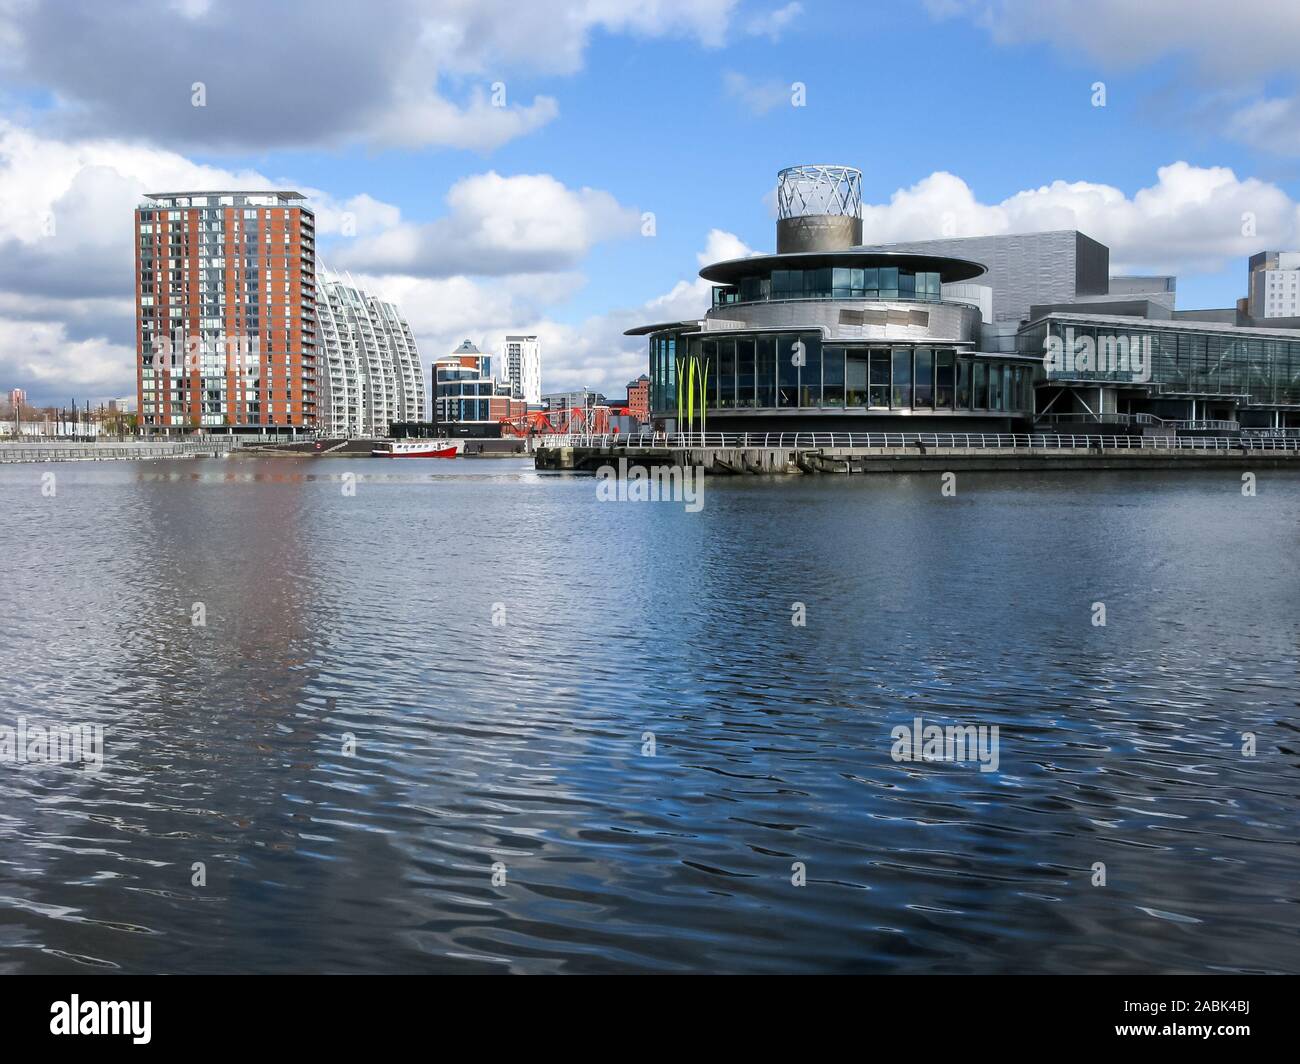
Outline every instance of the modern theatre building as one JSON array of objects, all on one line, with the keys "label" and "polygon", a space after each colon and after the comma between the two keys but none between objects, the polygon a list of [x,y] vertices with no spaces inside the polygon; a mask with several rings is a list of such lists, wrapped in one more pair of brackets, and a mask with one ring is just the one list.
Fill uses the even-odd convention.
[{"label": "modern theatre building", "polygon": [[1049,424],[1168,425],[1187,431],[1300,426],[1300,320],[1275,320],[1259,328],[1243,309],[1176,312],[1173,277],[1109,277],[1109,249],[1076,231],[923,241],[908,245],[862,246],[861,171],[845,166],[790,167],[778,175],[777,252],[709,264],[699,274],[714,284],[712,305],[701,319],[646,325],[627,334],[648,337],[651,419],[655,428],[742,432],[803,431],[1011,431]]}]

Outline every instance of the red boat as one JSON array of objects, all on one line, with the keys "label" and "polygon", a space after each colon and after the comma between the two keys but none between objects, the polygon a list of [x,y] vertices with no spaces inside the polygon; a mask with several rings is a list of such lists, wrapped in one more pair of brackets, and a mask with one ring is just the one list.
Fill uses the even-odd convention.
[{"label": "red boat", "polygon": [[370,453],[375,457],[400,458],[453,458],[462,453],[464,440],[432,439],[400,439],[377,442]]}]

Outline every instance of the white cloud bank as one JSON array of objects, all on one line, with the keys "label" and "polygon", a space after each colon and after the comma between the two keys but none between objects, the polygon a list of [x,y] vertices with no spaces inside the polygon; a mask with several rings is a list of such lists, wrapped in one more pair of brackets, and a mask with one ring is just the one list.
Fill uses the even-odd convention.
[{"label": "white cloud bank", "polygon": [[1266,247],[1295,246],[1300,242],[1300,206],[1276,185],[1253,178],[1240,179],[1227,167],[1197,167],[1181,161],[1159,168],[1155,183],[1129,196],[1114,186],[1083,181],[1060,181],[1016,193],[995,204],[981,203],[963,179],[942,170],[893,194],[887,204],[863,205],[864,241],[874,243],[951,236],[969,236],[1075,228],[1111,247],[1112,270],[1147,269],[1171,272],[1217,272],[1230,262]]},{"label": "white cloud bank", "polygon": [[505,176],[492,171],[456,181],[447,196],[448,215],[425,225],[399,224],[343,248],[335,256],[339,265],[353,270],[384,271],[434,277],[462,274],[502,275],[562,271],[576,266],[597,242],[635,235],[640,225],[639,211],[619,204],[610,193],[590,188],[570,189],[548,174]]},{"label": "white cloud bank", "polygon": [[[436,146],[488,151],[551,122],[560,111],[556,98],[523,91],[537,77],[569,75],[580,69],[593,35],[614,34],[640,38],[683,38],[709,49],[723,44],[736,0],[370,0],[321,6],[320,0],[223,0],[180,0],[164,7],[131,0],[0,1],[0,75],[19,85],[44,87],[55,101],[51,115],[65,131],[200,147],[206,152],[363,144],[378,148]],[[194,85],[203,84],[203,106],[194,106]]]}]

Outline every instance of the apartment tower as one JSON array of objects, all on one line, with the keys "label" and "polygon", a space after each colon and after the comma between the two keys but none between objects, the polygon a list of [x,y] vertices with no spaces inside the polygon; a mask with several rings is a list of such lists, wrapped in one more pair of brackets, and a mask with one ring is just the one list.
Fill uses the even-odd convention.
[{"label": "apartment tower", "polygon": [[137,389],[140,424],[146,434],[175,434],[195,431],[294,435],[316,427],[316,370],[317,356],[314,216],[301,194],[291,191],[149,193],[136,210]]}]

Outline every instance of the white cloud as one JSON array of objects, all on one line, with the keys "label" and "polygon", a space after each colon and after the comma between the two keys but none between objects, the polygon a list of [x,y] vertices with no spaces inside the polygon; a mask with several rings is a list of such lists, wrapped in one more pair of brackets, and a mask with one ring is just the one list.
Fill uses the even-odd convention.
[{"label": "white cloud", "polygon": [[[1147,68],[1168,56],[1187,61],[1196,77],[1185,78],[1179,95],[1189,102],[1191,115],[1220,110],[1219,126],[1224,135],[1265,151],[1300,155],[1300,102],[1296,98],[1259,95],[1260,85],[1272,75],[1280,75],[1294,83],[1300,46],[1300,5],[1274,0],[1239,0],[1228,6],[1217,0],[1002,0],[927,0],[927,7],[936,19],[964,17],[987,30],[996,42],[1011,46],[1043,41],[1053,45],[1064,55],[1108,71]],[[1228,86],[1256,97],[1239,108],[1225,110],[1214,105],[1213,86]]]},{"label": "white cloud", "polygon": [[1281,98],[1265,96],[1232,112],[1228,117],[1226,131],[1230,137],[1258,149],[1292,155],[1300,155],[1300,100],[1295,97]]},{"label": "white cloud", "polygon": [[494,107],[481,89],[475,90],[466,106],[459,106],[425,87],[412,93],[399,92],[391,105],[380,114],[371,128],[372,139],[385,146],[410,147],[432,144],[487,152],[543,126],[558,116],[559,108],[555,98],[537,95],[530,105],[519,107]]},{"label": "white cloud", "polygon": [[1292,71],[1300,44],[1300,7],[1275,0],[1237,0],[1228,8],[1219,0],[1094,0],[927,0],[927,7],[936,18],[965,17],[988,30],[1000,44],[1047,41],[1067,52],[1113,66],[1148,66],[1165,55],[1189,56],[1202,71],[1221,79],[1255,79],[1268,70]]},{"label": "white cloud", "polygon": [[[363,143],[378,146],[447,146],[487,151],[538,128],[558,115],[558,102],[551,96],[526,94],[522,87],[533,77],[571,74],[580,69],[589,43],[595,34],[685,38],[709,49],[723,44],[736,0],[397,0],[368,0],[363,4],[320,4],[319,0],[280,0],[270,9],[264,0],[180,0],[135,11],[97,0],[66,0],[57,4],[4,0],[0,5],[0,71],[16,84],[45,90],[56,102],[51,116],[70,132],[202,147],[205,152]],[[493,106],[484,90],[497,81],[507,88],[506,106]],[[192,105],[193,83],[205,85],[205,106]]]},{"label": "white cloud", "polygon": [[790,84],[774,79],[752,79],[743,74],[733,71],[725,71],[723,77],[724,88],[728,96],[738,101],[753,114],[760,116],[782,106],[787,106],[791,103],[792,91]]},{"label": "white cloud", "polygon": [[752,16],[745,22],[744,28],[746,33],[753,36],[765,36],[774,42],[779,40],[786,30],[797,22],[804,15],[804,6],[797,0],[793,0],[781,7],[772,9]]},{"label": "white cloud", "polygon": [[714,228],[707,235],[705,248],[697,254],[697,260],[702,267],[711,263],[752,256],[756,253],[739,238],[730,232]]},{"label": "white cloud", "polygon": [[405,273],[429,277],[463,274],[497,275],[562,271],[577,265],[596,243],[635,234],[641,224],[638,210],[621,205],[610,193],[590,188],[570,189],[548,174],[504,176],[492,171],[463,179],[452,186],[447,196],[448,215],[424,225],[401,224],[350,245],[340,245],[331,256],[343,268],[373,272]]},{"label": "white cloud", "polygon": [[888,204],[863,206],[864,240],[870,244],[946,236],[965,236],[1075,228],[1110,246],[1112,270],[1151,269],[1172,272],[1213,272],[1266,246],[1296,246],[1300,241],[1300,207],[1277,186],[1254,178],[1241,179],[1227,167],[1197,167],[1181,161],[1158,169],[1156,183],[1129,196],[1115,187],[1097,183],[1060,181],[1017,193],[995,204],[982,204],[961,178],[940,171],[892,195]]},{"label": "white cloud", "polygon": [[15,387],[24,389],[34,405],[66,405],[73,401],[93,400],[135,394],[134,347],[113,343],[102,337],[73,340],[61,323],[11,320],[0,317],[0,376],[6,391]]},{"label": "white cloud", "polygon": [[379,201],[364,193],[342,200],[337,200],[324,191],[315,189],[301,189],[308,197],[315,216],[317,236],[362,236],[390,229],[398,225],[401,219],[400,207]]}]

